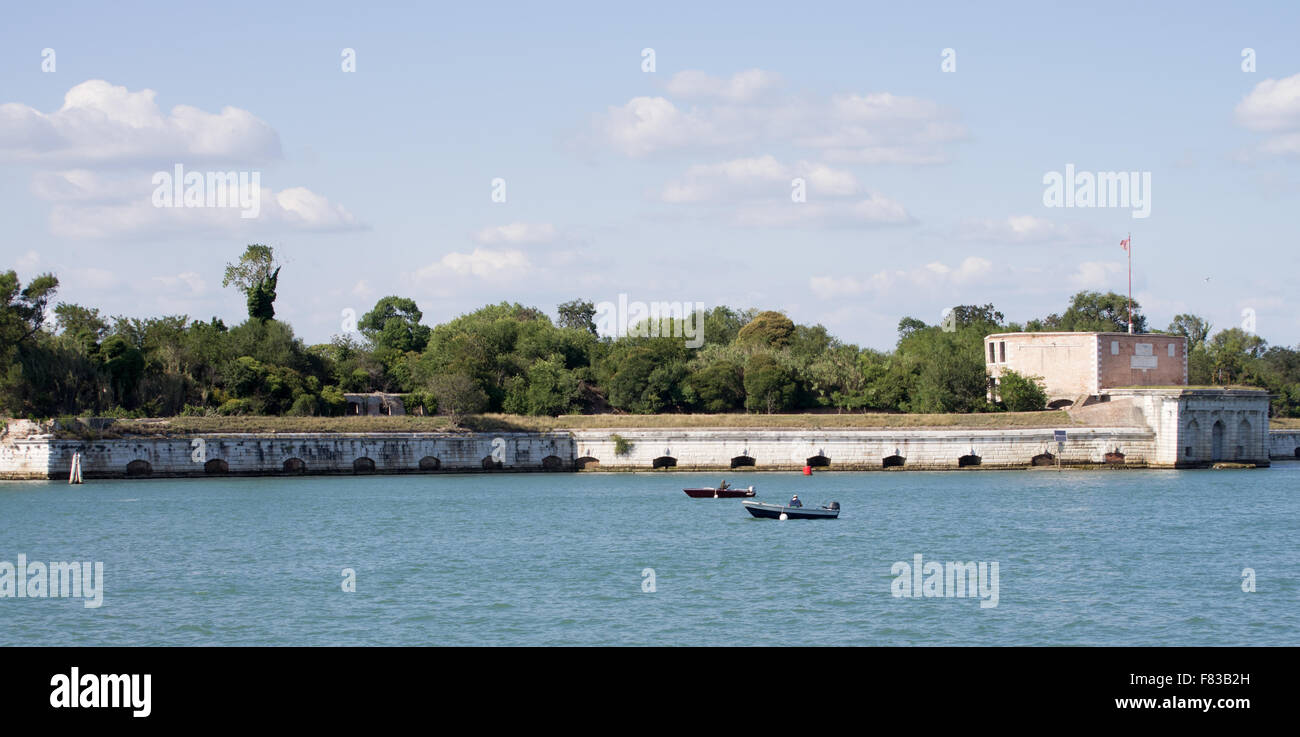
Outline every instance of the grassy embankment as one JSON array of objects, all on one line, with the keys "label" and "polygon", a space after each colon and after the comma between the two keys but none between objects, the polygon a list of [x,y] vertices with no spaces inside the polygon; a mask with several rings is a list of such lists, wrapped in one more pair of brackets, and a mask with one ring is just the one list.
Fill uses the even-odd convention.
[{"label": "grassy embankment", "polygon": [[587,429],[676,429],[703,428],[812,429],[892,428],[975,429],[1069,427],[1076,425],[1063,410],[1019,413],[944,414],[796,414],[774,415],[745,414],[597,415],[569,415],[558,417],[541,417],[489,414],[465,417],[456,427],[445,417],[392,416],[336,417],[222,416],[182,417],[147,420],[119,420],[104,432],[104,436],[252,433],[483,432],[512,432]]}]

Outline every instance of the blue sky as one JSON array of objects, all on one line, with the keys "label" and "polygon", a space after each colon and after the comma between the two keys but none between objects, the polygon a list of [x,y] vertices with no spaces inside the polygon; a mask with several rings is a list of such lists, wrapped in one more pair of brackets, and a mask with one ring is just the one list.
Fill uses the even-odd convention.
[{"label": "blue sky", "polygon": [[[887,349],[904,314],[935,322],[946,305],[992,302],[1014,321],[1059,311],[1078,289],[1126,290],[1122,237],[1134,233],[1134,292],[1156,327],[1185,310],[1205,316],[1218,328],[1241,325],[1243,310],[1254,310],[1257,331],[1273,344],[1300,344],[1295,290],[1300,154],[1300,9],[1294,3],[1252,3],[1243,9],[1209,3],[973,4],[595,4],[408,7],[314,2],[185,6],[141,3],[36,5],[12,11],[0,32],[0,240],[3,268],[59,274],[62,299],[133,316],[173,314],[243,320],[242,296],[219,285],[223,266],[253,241],[273,244],[285,260],[276,311],[311,343],[340,332],[342,311],[363,312],[388,293],[414,297],[434,324],[489,302],[518,301],[548,309],[568,299],[702,302],[781,309],[800,322],[823,323],[842,339]],[[258,171],[266,204],[256,219],[203,208],[160,210],[151,206],[152,176],[179,163],[191,171]],[[1045,207],[1043,177],[1068,165],[1085,172],[1146,172],[1152,177],[1150,217],[1133,219],[1131,207]],[[341,70],[344,48],[356,50],[356,72]],[[506,202],[492,202],[494,178],[506,181]],[[806,182],[806,202],[790,198],[795,177]],[[955,51],[955,72],[942,71],[944,48]],[[1245,48],[1255,50],[1255,72],[1242,71]],[[46,48],[55,50],[55,71],[41,70]],[[655,71],[642,71],[645,48],[654,49]]]}]

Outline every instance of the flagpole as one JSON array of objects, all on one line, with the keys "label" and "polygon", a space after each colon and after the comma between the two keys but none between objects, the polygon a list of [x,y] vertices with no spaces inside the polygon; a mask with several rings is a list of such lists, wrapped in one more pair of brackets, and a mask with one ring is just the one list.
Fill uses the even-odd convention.
[{"label": "flagpole", "polygon": [[1128,266],[1128,333],[1133,335],[1132,298],[1132,253],[1131,232],[1129,232],[1127,240]]}]

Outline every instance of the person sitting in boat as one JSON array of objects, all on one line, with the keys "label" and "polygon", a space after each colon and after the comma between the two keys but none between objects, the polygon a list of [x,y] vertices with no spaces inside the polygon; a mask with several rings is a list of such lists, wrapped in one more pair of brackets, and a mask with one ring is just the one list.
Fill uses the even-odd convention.
[{"label": "person sitting in boat", "polygon": [[721,490],[726,490],[730,488],[729,484],[724,479],[720,483],[718,489]]},{"label": "person sitting in boat", "polygon": [[802,507],[802,503],[796,493],[792,498],[788,506],[793,507]]}]

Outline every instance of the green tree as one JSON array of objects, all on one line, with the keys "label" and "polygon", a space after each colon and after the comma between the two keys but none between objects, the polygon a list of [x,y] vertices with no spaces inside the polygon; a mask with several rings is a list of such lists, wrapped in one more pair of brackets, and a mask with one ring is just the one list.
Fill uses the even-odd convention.
[{"label": "green tree", "polygon": [[448,416],[453,425],[458,425],[465,415],[482,412],[486,406],[488,399],[486,394],[475,380],[463,374],[445,374],[434,377],[429,383],[427,391],[434,397],[438,411]]},{"label": "green tree", "polygon": [[109,325],[100,315],[99,310],[68,303],[61,303],[53,310],[62,331],[62,335],[89,355],[98,351],[99,345],[109,332]]},{"label": "green tree", "polygon": [[[1128,297],[1112,292],[1081,291],[1074,295],[1067,310],[1061,315],[1053,314],[1042,320],[1031,320],[1026,326],[1027,330],[1033,332],[1055,331],[1070,332],[1128,332]],[[1132,304],[1134,333],[1146,333],[1146,317],[1141,313],[1139,301],[1134,300]]]},{"label": "green tree", "polygon": [[731,360],[724,360],[713,361],[690,375],[686,382],[694,396],[693,404],[704,412],[719,413],[734,411],[743,407],[745,398],[744,373],[741,365]]},{"label": "green tree", "polygon": [[559,304],[557,308],[559,318],[558,327],[585,331],[594,336],[598,334],[594,319],[596,312],[594,304],[589,301],[576,299]]},{"label": "green tree", "polygon": [[1184,313],[1176,315],[1166,329],[1167,333],[1184,336],[1188,339],[1188,346],[1189,350],[1204,346],[1211,330],[1211,326],[1209,322],[1198,316]]},{"label": "green tree", "polygon": [[1048,398],[1043,386],[1041,377],[1023,375],[1013,370],[1008,369],[1003,372],[999,380],[999,388],[998,392],[1004,405],[1008,411],[1017,412],[1036,411],[1045,409]]},{"label": "green tree", "polygon": [[788,409],[793,405],[797,389],[794,377],[769,353],[758,353],[751,357],[745,369],[744,378],[744,385],[746,396],[746,408],[754,412],[776,413]]},{"label": "green tree", "polygon": [[388,296],[379,300],[371,311],[365,313],[358,322],[358,330],[378,348],[387,349],[404,353],[410,351],[423,351],[427,345],[431,332],[430,328],[421,324],[423,313],[412,299],[395,296]]},{"label": "green tree", "polygon": [[1267,342],[1260,337],[1239,328],[1230,328],[1216,333],[1207,344],[1207,350],[1211,371],[1211,378],[1214,383],[1222,385],[1237,383],[1250,383],[1252,378],[1251,367],[1254,361],[1262,356],[1267,348]]},{"label": "green tree", "polygon": [[780,312],[772,311],[765,311],[759,313],[747,324],[738,331],[736,341],[739,345],[759,348],[780,349],[789,346],[796,332],[796,327],[793,321]]},{"label": "green tree", "polygon": [[222,284],[223,288],[234,285],[246,295],[249,318],[265,321],[274,318],[274,306],[278,276],[281,268],[274,255],[272,247],[260,244],[250,244],[237,262],[227,264]]},{"label": "green tree", "polygon": [[143,375],[145,363],[143,355],[139,349],[132,345],[122,335],[112,335],[104,341],[100,351],[114,394],[122,406],[129,406],[133,397],[135,388]]},{"label": "green tree", "polygon": [[506,412],[517,414],[556,416],[570,412],[578,399],[578,384],[571,372],[565,369],[562,357],[557,355],[546,359],[538,359],[528,368],[525,375],[513,377],[509,382],[504,407]]}]

